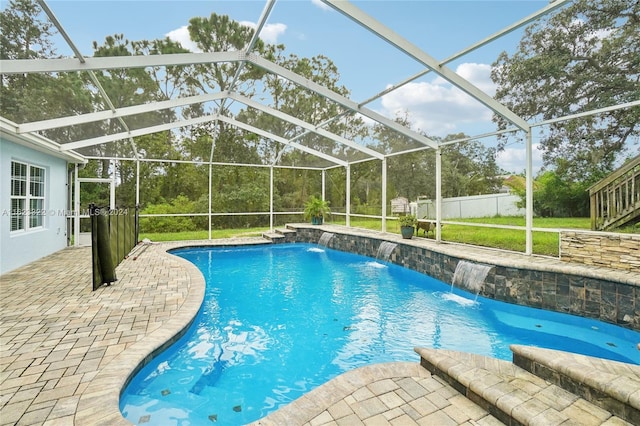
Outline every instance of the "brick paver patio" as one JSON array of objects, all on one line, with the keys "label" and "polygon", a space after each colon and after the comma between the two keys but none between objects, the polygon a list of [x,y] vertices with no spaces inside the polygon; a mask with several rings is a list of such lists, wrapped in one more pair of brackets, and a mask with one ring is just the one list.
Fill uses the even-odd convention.
[{"label": "brick paver patio", "polygon": [[[100,425],[129,424],[120,414],[118,406],[119,394],[131,372],[153,353],[164,348],[171,339],[188,325],[197,312],[204,294],[204,279],[192,263],[165,253],[169,248],[209,242],[182,242],[149,245],[121,263],[117,270],[118,282],[91,291],[91,253],[89,248],[68,248],[0,277],[0,425]],[[501,424],[488,410],[473,402],[451,386],[449,382],[420,366],[417,354],[415,363],[393,363],[368,366],[347,373],[316,389],[257,423],[265,425],[281,424],[336,425],[378,424],[485,425]],[[215,241],[211,244],[261,244],[267,241],[258,237]],[[614,416],[597,411],[599,424],[628,424]],[[640,402],[640,386],[634,397]]]}]

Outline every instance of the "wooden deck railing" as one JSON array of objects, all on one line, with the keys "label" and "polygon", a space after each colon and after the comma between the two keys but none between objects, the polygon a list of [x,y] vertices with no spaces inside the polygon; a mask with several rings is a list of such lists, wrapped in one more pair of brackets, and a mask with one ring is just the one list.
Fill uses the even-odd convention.
[{"label": "wooden deck railing", "polygon": [[640,217],[640,155],[639,155],[608,176],[589,188],[590,202],[591,228],[595,230],[608,230],[619,227],[636,220]]}]

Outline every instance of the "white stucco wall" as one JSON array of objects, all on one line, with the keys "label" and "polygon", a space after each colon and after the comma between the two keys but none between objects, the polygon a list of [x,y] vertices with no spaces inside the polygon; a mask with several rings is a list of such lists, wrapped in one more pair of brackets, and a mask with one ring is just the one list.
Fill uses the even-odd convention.
[{"label": "white stucco wall", "polygon": [[[0,139],[0,274],[5,273],[57,251],[66,247],[66,225],[64,212],[67,207],[67,164],[66,160],[49,155],[9,141],[5,139]],[[48,212],[44,219],[44,226],[38,229],[23,231],[10,232],[10,226],[11,164],[13,160],[24,162],[45,168],[45,207]]]}]

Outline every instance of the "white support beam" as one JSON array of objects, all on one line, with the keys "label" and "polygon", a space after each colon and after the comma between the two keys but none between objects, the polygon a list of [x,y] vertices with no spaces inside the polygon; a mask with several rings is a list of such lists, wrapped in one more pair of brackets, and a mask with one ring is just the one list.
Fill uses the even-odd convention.
[{"label": "white support beam", "polygon": [[503,36],[508,34],[517,29],[528,24],[549,13],[574,0],[551,0],[548,4],[541,9],[519,20],[491,35],[483,39],[452,55],[440,62],[441,66],[453,61],[475,50],[490,43]]},{"label": "white support beam", "polygon": [[355,22],[359,24],[409,56],[426,66],[453,85],[463,91],[515,125],[523,130],[527,131],[530,126],[526,121],[487,94],[453,71],[407,40],[402,37],[349,2],[337,0],[322,0]]},{"label": "white support beam", "polygon": [[242,128],[271,140],[292,146],[300,150],[324,159],[338,165],[347,165],[345,161],[299,144],[244,123],[238,121],[228,117],[213,115],[203,116],[188,120],[179,121],[156,126],[139,129],[128,132],[119,133],[85,140],[67,143],[61,146],[61,150],[70,150],[121,140],[130,137],[135,137],[158,132],[169,130],[176,128],[217,120],[231,124],[237,127]]},{"label": "white support beam", "polygon": [[[212,163],[213,161],[213,155],[215,150],[216,144],[216,138],[220,138],[219,137],[222,131],[221,127],[219,122],[216,122],[216,126],[212,135],[211,142],[211,147],[210,151],[209,162]],[[221,107],[219,111],[222,109]]]},{"label": "white support beam", "polygon": [[[151,163],[157,163],[164,164],[169,163],[184,164],[207,165],[211,164],[213,166],[231,166],[255,168],[268,168],[272,166],[268,164],[231,163],[185,160],[163,159],[153,159],[143,158],[137,159],[133,157],[120,157],[98,156],[87,156],[87,160],[107,160],[130,161],[134,162],[137,161]],[[318,171],[341,167],[341,165],[335,165],[323,168],[324,167],[296,166],[292,166],[274,165],[273,167],[277,169],[309,170]]]},{"label": "white support beam", "polygon": [[[275,4],[275,0],[267,0],[259,21],[251,39],[244,49],[245,54],[252,51],[259,38],[259,34],[266,22]],[[246,64],[246,60],[241,60],[237,67],[234,75],[229,85],[223,89],[229,92],[235,90],[236,85],[240,78],[242,72]],[[219,108],[220,114],[224,114],[225,109],[226,97],[221,103]],[[212,143],[210,153],[210,160],[212,162],[215,148],[215,143]]]},{"label": "white support beam", "polygon": [[[251,52],[259,39],[259,35],[262,29],[266,23],[271,12],[275,4],[275,0],[267,0],[267,1],[254,31],[254,33],[251,39],[243,51],[247,52]],[[242,61],[240,65],[237,68],[233,78],[230,84],[226,89],[230,91],[235,89],[236,84],[239,79],[243,69],[246,62]]]},{"label": "white support beam", "polygon": [[382,184],[381,192],[381,203],[382,223],[382,227],[381,232],[387,232],[387,228],[386,224],[387,220],[387,160],[385,157],[382,161],[381,178],[381,186]]},{"label": "white support beam", "polygon": [[533,251],[533,235],[532,231],[533,225],[533,180],[532,153],[532,133],[530,129],[526,136],[526,145],[525,149],[526,157],[526,173],[525,184],[526,188],[525,199],[525,220],[526,234],[525,255],[532,255]]},{"label": "white support beam", "polygon": [[260,33],[267,22],[269,16],[275,5],[276,1],[274,0],[267,0],[264,8],[259,19],[255,29],[254,34],[247,47],[245,50],[248,51],[252,51],[256,43],[259,39]]},{"label": "white support beam", "polygon": [[218,117],[214,115],[204,115],[196,118],[163,124],[134,130],[127,132],[123,132],[74,142],[66,143],[60,147],[62,151],[76,149],[111,142],[164,131],[196,124],[199,124],[215,120]]},{"label": "white support beam", "polygon": [[346,226],[349,227],[351,226],[350,220],[350,216],[351,208],[350,210],[351,196],[351,169],[350,164],[346,164],[346,186],[345,184],[346,191],[345,200]]},{"label": "white support beam", "polygon": [[73,151],[64,151],[62,145],[47,138],[39,134],[19,134],[17,130],[19,126],[15,123],[0,116],[0,137],[11,142],[34,149],[38,151],[46,153],[73,163],[87,163],[86,157]]},{"label": "white support beam", "polygon": [[295,83],[331,100],[352,111],[357,112],[418,142],[433,148],[437,148],[437,143],[431,139],[412,130],[384,116],[366,108],[360,106],[354,101],[328,89],[283,67],[282,67],[256,55],[251,54],[247,57],[253,64],[259,67]]},{"label": "white support beam", "polygon": [[[107,183],[111,184],[112,180],[112,178],[79,178],[80,182],[85,183]],[[119,159],[109,159],[109,162],[113,161],[117,161]],[[136,159],[132,159],[133,162]]]},{"label": "white support beam", "polygon": [[536,127],[555,123],[569,120],[582,117],[596,115],[602,113],[609,112],[620,109],[630,108],[636,106],[640,106],[640,100],[636,100],[627,103],[605,107],[598,109],[583,112],[570,115],[547,120],[537,122],[531,125],[532,127]]},{"label": "white support beam", "polygon": [[187,66],[195,64],[226,62],[235,62],[245,60],[245,54],[240,51],[229,51],[223,52],[188,53],[155,55],[118,56],[100,57],[84,57],[82,62],[76,58],[5,60],[0,60],[0,68],[3,74],[66,72],[93,71],[113,69],[124,69],[169,66]]},{"label": "white support beam", "polygon": [[435,232],[436,242],[441,242],[442,238],[441,232],[442,224],[441,226],[442,216],[442,175],[441,154],[441,150],[439,147],[436,151],[436,228]]},{"label": "white support beam", "polygon": [[112,176],[110,180],[110,207],[108,207],[112,210],[116,208],[116,196],[115,192],[116,182],[116,171],[118,170],[117,163],[118,160],[114,160],[113,165],[108,168],[112,168]]},{"label": "white support beam", "polygon": [[321,173],[321,198],[324,202],[326,199],[326,170],[323,169]]},{"label": "white support beam", "polygon": [[[445,65],[481,47],[486,45],[503,36],[519,28],[560,7],[573,0],[555,0],[540,10],[512,24],[478,42],[473,44],[441,61],[439,65]],[[392,92],[401,87],[431,72],[431,69],[427,68],[385,89],[360,103],[361,107],[387,94]]]},{"label": "white support beam", "polygon": [[115,110],[103,111],[78,115],[26,123],[18,125],[18,133],[36,132],[40,131],[105,120],[156,111],[165,109],[176,108],[181,106],[214,101],[223,99],[228,95],[225,93],[214,93],[187,97],[177,98],[165,101],[153,102],[129,107],[117,108]]},{"label": "white support beam", "polygon": [[269,199],[270,207],[269,211],[270,223],[270,232],[274,232],[274,169],[273,164],[270,168],[269,191]]},{"label": "white support beam", "polygon": [[521,130],[516,127],[511,127],[505,129],[493,132],[486,133],[452,140],[448,140],[440,143],[440,147],[442,147],[462,142],[464,142],[495,136],[506,133],[517,132]]},{"label": "white support beam", "polygon": [[[82,63],[86,62],[82,54],[73,42],[53,12],[49,7],[44,0],[37,0],[41,7],[45,12],[58,30],[74,53],[77,59]],[[115,107],[102,85],[93,71],[89,71],[88,74],[91,80],[106,103],[109,107],[111,111],[115,111]],[[136,158],[139,158],[137,147],[132,138],[129,138],[129,142]],[[122,117],[118,117],[117,120],[126,131],[130,131],[129,127]]]},{"label": "white support beam", "polygon": [[300,150],[324,159],[335,164],[346,166],[346,162],[335,157],[323,153],[314,149],[290,141],[285,138],[278,136],[266,131],[242,122],[236,120],[232,118],[223,116],[218,116],[217,119],[222,122],[230,124],[271,140],[294,147]]},{"label": "white support beam", "polygon": [[304,121],[275,109],[264,105],[238,93],[230,93],[228,97],[253,108],[262,111],[282,120],[303,128],[311,132],[327,138],[367,154],[372,157],[379,159],[385,158],[383,154],[364,146],[360,145],[355,142]]},{"label": "white support beam", "polygon": [[135,161],[136,167],[136,183],[135,200],[136,208],[140,206],[140,162],[138,158],[137,157]]},{"label": "white support beam", "polygon": [[211,163],[209,163],[208,172],[208,240],[212,240],[212,179],[213,167]]},{"label": "white support beam", "polygon": [[73,182],[74,190],[73,212],[74,234],[74,247],[80,247],[80,192],[79,169],[79,165],[76,163],[74,166],[74,184]]},{"label": "white support beam", "polygon": [[369,98],[359,103],[360,108],[361,107],[374,101],[389,93],[390,93],[421,77],[427,74],[432,70],[426,69],[411,76],[393,85],[388,87]]}]

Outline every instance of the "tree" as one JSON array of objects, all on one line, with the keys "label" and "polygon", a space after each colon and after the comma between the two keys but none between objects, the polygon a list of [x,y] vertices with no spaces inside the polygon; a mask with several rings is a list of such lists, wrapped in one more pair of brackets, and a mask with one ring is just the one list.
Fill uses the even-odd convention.
[{"label": "tree", "polygon": [[[190,82],[195,78],[195,67],[192,65],[183,65],[181,66],[163,66],[147,67],[146,70],[156,83],[159,91],[163,95],[164,99],[172,99],[177,94],[187,95],[191,94],[191,86]],[[190,51],[182,47],[180,43],[172,40],[167,37],[165,39],[145,40],[135,41],[131,42],[131,47],[134,55],[161,55],[170,54],[187,53]]]},{"label": "tree", "polygon": [[[271,100],[271,107],[313,125],[319,125],[324,122],[332,120],[322,128],[350,140],[366,134],[366,129],[362,120],[350,114],[343,115],[340,120],[333,119],[344,111],[341,106],[321,95],[273,74],[266,74],[263,78],[265,97]],[[269,55],[274,58],[275,63],[334,92],[347,97],[350,93],[347,88],[339,84],[340,75],[336,66],[330,59],[322,55],[309,58],[283,54],[284,46],[274,46]],[[239,114],[238,119],[287,139],[300,137],[301,130],[298,126],[252,108],[247,108]],[[309,164],[317,159],[309,159],[314,155],[294,150],[277,157],[282,149],[282,145],[264,140],[261,151],[267,163],[272,163],[278,159],[280,164]],[[351,149],[326,137],[311,132],[296,140],[306,146],[339,158],[344,158],[345,152]]]},{"label": "tree", "polygon": [[[293,82],[272,74],[265,74],[262,80],[266,98],[271,100],[271,107],[313,125],[319,125],[343,113],[342,107],[330,100]],[[295,125],[253,108],[247,108],[238,113],[238,120],[242,121],[286,139],[294,139],[305,146],[338,158],[345,158],[347,152],[352,149],[325,137],[312,132],[301,136],[302,130]],[[333,91],[344,96],[349,96],[349,90],[339,84],[339,73],[335,64],[328,58],[322,55],[306,58],[295,55],[284,55],[282,51],[285,46],[271,46],[271,56],[277,64]],[[277,208],[300,208],[310,195],[317,191],[309,186],[313,171],[301,170],[296,172],[281,172],[276,175],[275,185],[279,200],[282,204]],[[328,165],[326,160],[295,149],[283,151],[283,145],[262,137],[255,146],[265,164],[320,166]],[[339,120],[331,120],[323,129],[351,140],[367,133],[362,119],[346,114]],[[340,200],[336,198],[333,202],[338,206],[344,204],[344,197]]]},{"label": "tree", "polygon": [[[19,123],[78,114],[92,111],[92,95],[85,87],[79,73],[55,73],[51,74],[31,73],[29,74],[0,74],[0,115]],[[57,56],[52,40],[57,33],[55,28],[44,14],[39,4],[32,0],[10,0],[8,5],[0,14],[0,56],[3,60],[53,58]],[[54,129],[43,132],[44,135],[60,142],[80,139],[87,132],[88,126],[75,126],[74,128]]]},{"label": "tree", "polygon": [[[255,33],[254,29],[233,20],[229,16],[212,13],[209,18],[201,17],[195,17],[190,20],[188,29],[191,40],[204,52],[216,52],[239,51],[244,50]],[[231,85],[237,70],[241,63],[236,61],[229,63],[220,63],[200,64],[196,66],[198,81],[192,81],[191,84],[200,86],[203,91],[208,92],[226,91],[232,89]],[[260,78],[264,75],[264,71],[245,63],[241,76],[235,84],[249,83]],[[254,52],[261,53],[265,52],[265,44],[259,38],[253,47]],[[243,91],[249,90],[250,83]]]},{"label": "tree", "polygon": [[[495,193],[500,189],[502,180],[498,177],[500,170],[496,163],[496,148],[488,147],[477,141],[468,141],[446,146],[442,150],[442,164],[443,184],[442,191],[444,197],[452,197]],[[464,134],[447,135],[444,141],[465,138]]]},{"label": "tree", "polygon": [[[533,187],[533,211],[537,216],[546,217],[585,217],[589,215],[589,198],[587,190],[590,185],[589,181],[577,181],[556,171],[542,171],[535,179]],[[526,204],[526,192],[525,187],[524,176],[512,177],[509,182],[506,182],[521,199],[517,204],[519,208],[524,208]]]},{"label": "tree", "polygon": [[[241,62],[219,63],[195,64],[195,72],[188,82],[191,87],[191,94],[200,93],[215,93],[230,90],[250,96],[255,92],[255,83],[265,75],[265,71],[250,64]],[[255,33],[254,29],[233,20],[227,16],[213,13],[208,17],[195,17],[190,20],[188,29],[191,40],[204,52],[240,51],[246,49]],[[223,123],[219,122],[216,126],[204,124],[199,126],[187,136],[198,141],[199,158],[208,161],[213,148],[213,161],[226,162],[249,162],[255,151],[253,141],[245,138],[243,133]],[[229,116],[233,113],[229,109],[230,103],[215,104],[213,113]],[[253,46],[253,50],[261,55],[266,54],[271,51],[259,37]],[[205,112],[203,105],[192,105],[184,111],[188,115],[200,115]],[[241,65],[243,71],[236,77],[236,73]],[[207,148],[203,142],[210,142]],[[208,135],[215,135],[214,139]]]},{"label": "tree", "polygon": [[[418,196],[426,196],[435,197],[435,151],[429,149],[390,157],[387,161],[387,201],[401,195],[413,201]],[[373,136],[377,142],[378,148],[386,155],[406,149],[422,147],[421,144],[384,125],[376,124],[373,128]],[[412,127],[407,115],[395,117],[396,122],[406,127]]]},{"label": "tree", "polygon": [[[501,180],[497,177],[501,171],[495,162],[496,149],[486,147],[478,141],[468,141],[445,146],[441,150],[442,185],[442,197],[451,197],[495,193],[501,185]],[[388,187],[387,200],[400,195],[413,200],[418,196],[424,196],[435,199],[436,191],[435,149],[426,149],[390,157],[387,162],[388,166]],[[383,126],[374,126],[374,133],[385,153],[397,151],[398,147],[410,148],[412,143],[417,145],[404,136]],[[465,138],[465,134],[452,134],[443,139],[431,137],[435,140],[449,141]],[[407,127],[412,127],[407,117],[397,117],[395,121]]]},{"label": "tree", "polygon": [[[577,0],[551,17],[544,18],[527,28],[516,53],[510,56],[504,51],[493,65],[492,78],[498,85],[496,98],[524,119],[545,120],[637,100],[640,92],[640,2],[625,0]],[[558,159],[568,160],[566,172],[575,177],[612,170],[618,160],[628,154],[625,150],[629,143],[637,144],[640,133],[640,107],[633,107],[570,120],[549,125],[549,131],[541,140],[545,164],[554,165]]]},{"label": "tree", "polygon": [[[159,82],[145,68],[131,68],[127,69],[110,69],[95,72],[96,77],[109,99],[97,95],[93,103],[98,110],[108,110],[112,107],[119,108],[142,104],[147,102],[164,100],[166,96],[161,89]],[[111,142],[107,145],[94,146],[89,149],[99,156],[105,155],[109,156],[134,157],[139,154],[155,154],[154,157],[165,158],[171,152],[170,145],[171,136],[170,132],[165,132],[151,137],[142,137],[132,144],[129,140]],[[131,42],[120,33],[106,37],[102,46],[97,41],[93,41],[94,57],[125,56],[131,56],[135,54],[141,54],[153,44],[148,42]],[[163,110],[129,116],[124,120],[129,128],[138,128],[146,125],[170,121],[175,116],[171,110]],[[134,205],[131,199],[134,175],[134,165],[120,162],[115,165],[119,181],[123,191],[127,191],[128,196],[123,196],[119,201],[127,205]],[[110,120],[105,124],[101,126],[101,131],[106,134],[115,134],[126,130],[119,120]],[[102,177],[107,177],[111,171],[108,165],[109,160],[103,160]],[[88,85],[93,83],[87,80]]]},{"label": "tree", "polygon": [[[55,33],[55,29],[43,14],[39,5],[34,0],[11,0],[7,6],[0,14],[0,59],[25,59],[48,58],[55,56],[55,51],[52,45],[51,39]],[[31,116],[29,103],[25,102],[25,94],[32,86],[42,86],[51,77],[39,74],[15,75],[0,74],[1,82],[0,88],[1,112],[3,116],[18,122],[25,122],[25,116]]]}]

